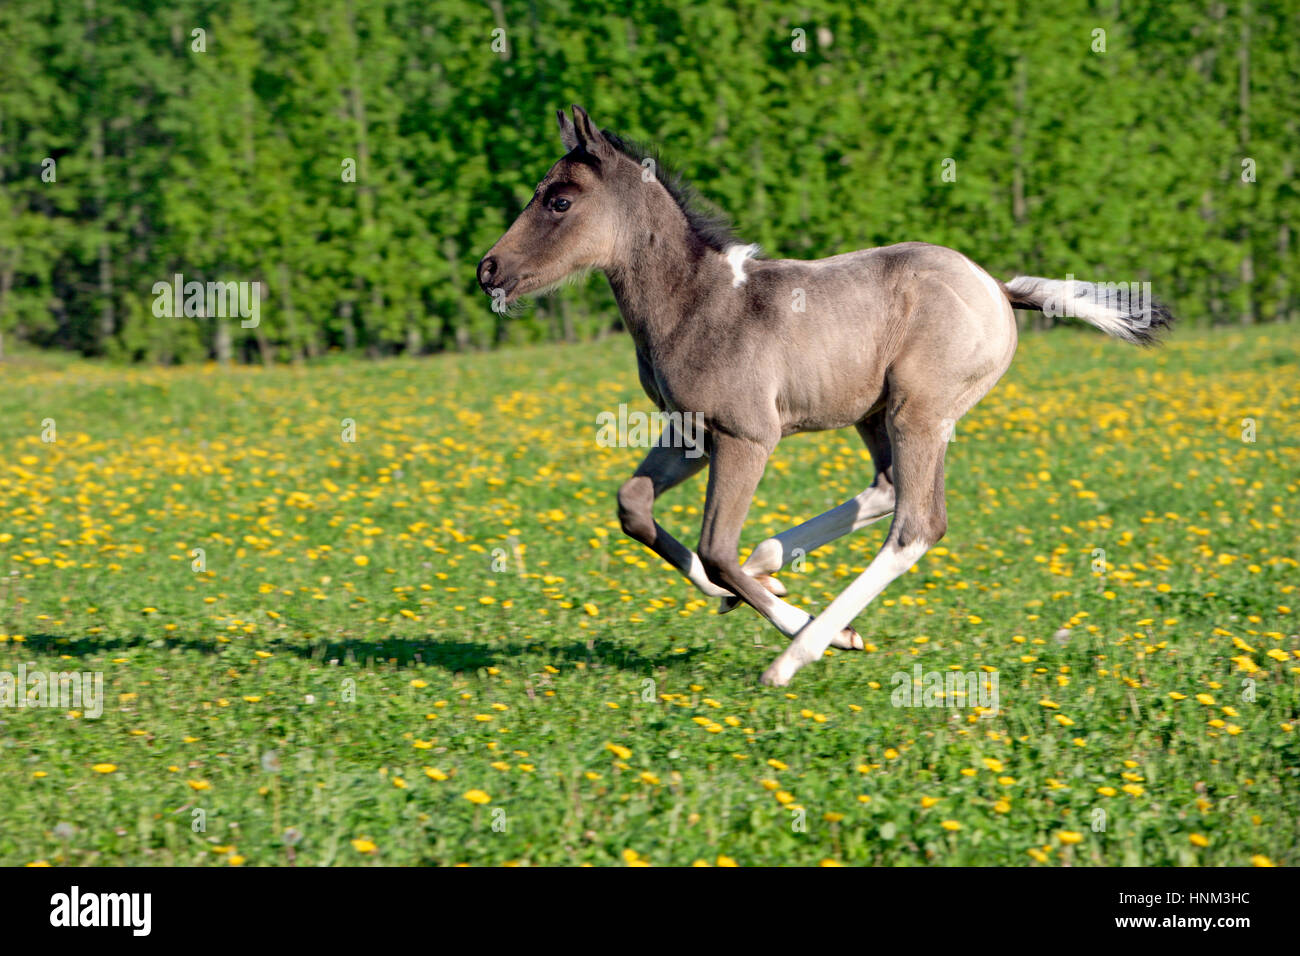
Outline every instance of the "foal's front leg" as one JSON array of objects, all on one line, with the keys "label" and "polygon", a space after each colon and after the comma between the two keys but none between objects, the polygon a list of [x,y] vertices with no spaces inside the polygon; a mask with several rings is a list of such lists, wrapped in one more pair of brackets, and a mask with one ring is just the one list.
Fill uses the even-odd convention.
[{"label": "foal's front leg", "polygon": [[[777,596],[785,596],[784,587],[773,587],[777,579],[770,577],[799,553],[809,554],[843,535],[856,531],[892,512],[895,505],[895,491],[891,474],[893,456],[884,411],[878,411],[865,418],[855,426],[871,454],[876,474],[871,486],[854,498],[793,528],[765,540],[756,546],[742,566],[746,572],[760,578]],[[738,605],[737,598],[731,597],[721,599],[719,613],[726,613]]]},{"label": "foal's front leg", "polygon": [[[786,637],[792,637],[811,620],[810,615],[783,601],[767,589],[762,582],[742,570],[738,560],[738,544],[743,524],[772,446],[733,436],[711,433],[711,466],[699,550],[700,559],[708,576],[715,584],[728,589],[773,623]],[[834,646],[856,649],[863,649],[862,640],[851,627],[844,627],[833,639]]]},{"label": "foal's front leg", "polygon": [[706,595],[712,597],[730,596],[731,592],[710,582],[697,555],[674,538],[653,519],[653,505],[659,495],[691,477],[709,463],[703,452],[688,457],[694,449],[687,446],[671,428],[662,435],[660,443],[651,450],[631,478],[620,487],[617,495],[619,519],[624,533],[645,545],[681,572]]}]

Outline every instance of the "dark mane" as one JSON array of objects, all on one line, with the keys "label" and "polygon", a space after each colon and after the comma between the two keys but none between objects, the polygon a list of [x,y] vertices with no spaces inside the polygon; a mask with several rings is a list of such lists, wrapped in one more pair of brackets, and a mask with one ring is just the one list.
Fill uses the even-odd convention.
[{"label": "dark mane", "polygon": [[615,148],[639,164],[646,158],[653,159],[655,176],[674,200],[685,216],[693,233],[702,244],[713,250],[724,251],[727,247],[741,243],[725,213],[706,200],[671,167],[664,163],[657,148],[627,140],[606,128],[602,133]]}]

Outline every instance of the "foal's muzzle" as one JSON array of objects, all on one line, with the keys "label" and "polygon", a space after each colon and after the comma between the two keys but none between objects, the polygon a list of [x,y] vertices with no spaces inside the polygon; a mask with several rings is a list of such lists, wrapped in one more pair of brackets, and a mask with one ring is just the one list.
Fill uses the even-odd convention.
[{"label": "foal's muzzle", "polygon": [[528,274],[521,274],[505,267],[497,257],[488,254],[479,264],[477,272],[478,281],[483,291],[494,298],[504,295],[507,302],[524,279],[528,278]]},{"label": "foal's muzzle", "polygon": [[489,292],[497,284],[494,280],[500,273],[499,264],[495,257],[488,255],[483,258],[478,265],[477,274],[478,281],[481,287],[485,292]]}]

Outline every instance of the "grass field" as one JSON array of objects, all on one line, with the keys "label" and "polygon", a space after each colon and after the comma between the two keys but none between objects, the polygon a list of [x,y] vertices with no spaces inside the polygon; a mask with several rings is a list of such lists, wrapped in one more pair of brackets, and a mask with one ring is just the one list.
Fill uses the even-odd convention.
[{"label": "grass field", "polygon": [[[276,369],[143,369],[30,357],[0,366],[0,670],[103,673],[103,716],[64,706],[0,709],[0,864],[708,864],[1295,865],[1300,824],[1300,567],[1300,366],[1294,328],[1277,327],[1175,334],[1162,352],[1141,352],[1084,329],[1025,336],[1009,375],[959,426],[948,459],[949,536],[856,621],[869,651],[832,653],[780,691],[756,683],[782,642],[748,607],[723,618],[668,567],[618,532],[613,493],[643,452],[596,445],[596,415],[624,403],[645,411],[628,340],[489,355]],[[745,547],[854,495],[871,479],[870,460],[852,432],[792,437],[777,450],[750,514]],[[801,572],[781,574],[794,602],[821,608],[870,558],[886,532],[882,522],[813,555]],[[999,708],[894,706],[895,674],[996,673]],[[660,521],[690,543],[697,537],[704,482],[699,477],[660,501]]]}]

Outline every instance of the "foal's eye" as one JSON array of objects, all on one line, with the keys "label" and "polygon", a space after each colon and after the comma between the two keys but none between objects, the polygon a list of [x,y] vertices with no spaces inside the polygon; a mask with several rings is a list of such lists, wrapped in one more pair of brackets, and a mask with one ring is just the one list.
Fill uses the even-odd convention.
[{"label": "foal's eye", "polygon": [[570,207],[571,203],[567,198],[559,197],[552,200],[551,205],[552,210],[556,212],[564,212]]}]

